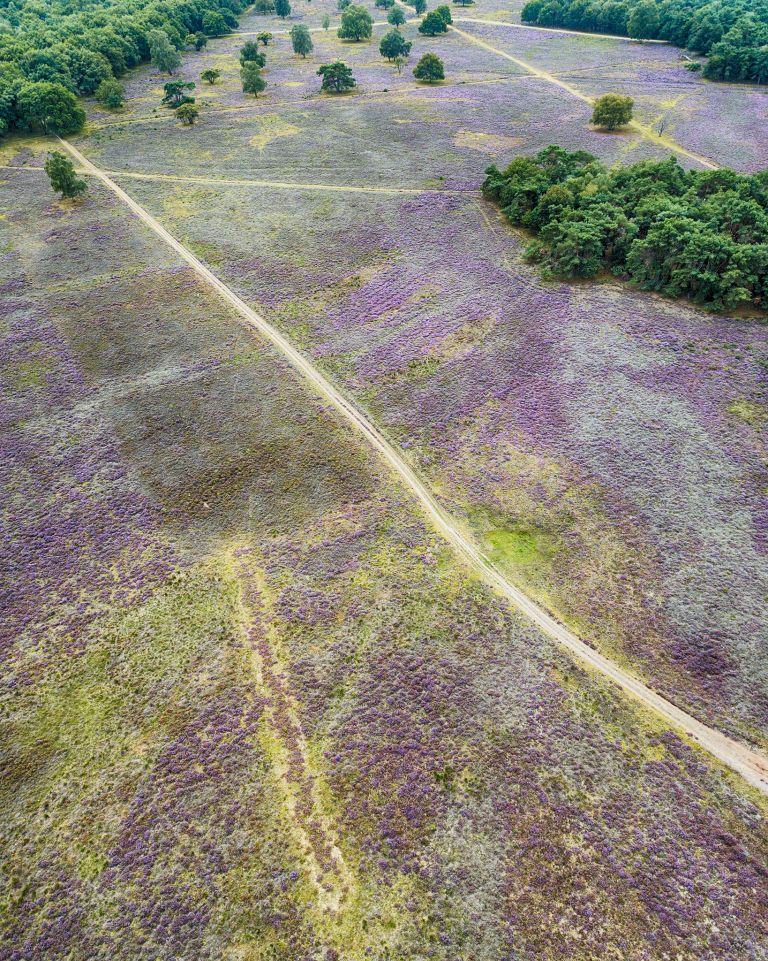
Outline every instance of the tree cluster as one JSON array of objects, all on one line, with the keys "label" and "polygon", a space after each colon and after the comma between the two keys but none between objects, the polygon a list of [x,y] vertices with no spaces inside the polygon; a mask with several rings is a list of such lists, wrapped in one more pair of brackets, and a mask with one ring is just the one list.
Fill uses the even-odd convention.
[{"label": "tree cluster", "polygon": [[708,79],[760,83],[768,83],[768,0],[662,0],[658,3],[654,0],[528,0],[521,13],[523,22],[548,27],[555,27],[628,36],[638,39],[661,39],[709,57],[703,73]]},{"label": "tree cluster", "polygon": [[648,289],[720,310],[747,304],[768,310],[768,171],[746,176],[727,169],[712,171],[685,171],[672,156],[666,161],[643,161],[632,166],[608,168],[584,150],[570,153],[557,146],[550,146],[533,157],[518,157],[503,171],[490,166],[483,189],[486,196],[497,202],[511,222],[537,234],[527,253],[551,274],[569,278],[591,278],[605,270]]},{"label": "tree cluster", "polygon": [[160,71],[172,73],[180,62],[179,51],[190,43],[202,46],[199,37],[217,36],[238,26],[237,16],[245,7],[244,0],[116,0],[107,4],[99,0],[73,0],[45,3],[35,0],[0,0],[0,134],[13,128],[69,134],[83,126],[85,115],[75,97],[97,94],[103,103],[118,106],[121,99],[116,87],[103,85],[123,75],[128,69],[151,58]]}]

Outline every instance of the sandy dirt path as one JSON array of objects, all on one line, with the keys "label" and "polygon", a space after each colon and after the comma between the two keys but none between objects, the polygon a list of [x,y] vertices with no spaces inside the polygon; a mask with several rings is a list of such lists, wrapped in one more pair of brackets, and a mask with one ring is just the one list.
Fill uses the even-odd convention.
[{"label": "sandy dirt path", "polygon": [[262,316],[247,304],[112,179],[66,140],[58,138],[61,144],[79,164],[95,176],[229,304],[235,309],[245,323],[276,348],[325,402],[336,410],[379,454],[410,491],[429,521],[473,572],[559,644],[591,668],[608,678],[623,691],[691,738],[718,760],[744,777],[749,784],[768,795],[768,757],[761,752],[735,740],[701,722],[650,688],[589,645],[538,605],[501,573],[462,530],[459,524],[440,504],[403,456],[354,404],[315,367],[312,362]]},{"label": "sandy dirt path", "polygon": [[[557,86],[575,97],[592,106],[595,100],[572,85],[561,80],[552,74],[511,55],[482,39],[464,31],[454,25],[448,28],[468,41],[510,61],[540,79]],[[719,165],[708,158],[688,150],[669,138],[659,134],[636,120],[632,120],[628,126],[641,136],[672,152],[692,160],[709,169],[719,169]],[[496,26],[494,22],[478,21],[487,26]]]}]

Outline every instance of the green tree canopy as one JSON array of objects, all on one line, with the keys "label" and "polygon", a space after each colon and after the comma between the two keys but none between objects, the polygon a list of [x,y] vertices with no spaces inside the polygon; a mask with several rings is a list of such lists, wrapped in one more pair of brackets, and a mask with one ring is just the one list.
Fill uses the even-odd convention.
[{"label": "green tree canopy", "polygon": [[67,135],[80,130],[86,121],[85,113],[73,93],[60,84],[42,81],[22,84],[18,91],[16,101],[17,126],[21,129],[34,132],[39,131],[50,134]]},{"label": "green tree canopy", "polygon": [[393,6],[389,11],[387,15],[387,22],[398,28],[407,21],[401,6]]},{"label": "green tree canopy", "polygon": [[291,29],[291,40],[294,53],[298,54],[304,58],[313,51],[313,43],[309,29],[304,24],[295,24]]},{"label": "green tree canopy", "polygon": [[438,34],[447,32],[447,25],[441,14],[436,11],[430,11],[424,18],[418,28],[419,33],[429,36],[434,36]]},{"label": "green tree canopy", "polygon": [[595,101],[591,123],[599,127],[609,130],[614,130],[626,125],[631,121],[633,113],[633,101],[631,97],[614,94],[605,94]]},{"label": "green tree canopy", "polygon": [[252,61],[246,61],[242,66],[240,73],[243,92],[253,94],[255,97],[266,88],[266,83],[261,74],[261,69],[257,63]]},{"label": "green tree canopy", "polygon": [[284,18],[288,17],[291,12],[291,8],[289,0],[275,0],[275,12],[279,17]]},{"label": "green tree canopy", "polygon": [[627,32],[630,37],[638,39],[650,39],[658,36],[659,26],[659,17],[658,8],[654,0],[642,0],[633,7],[627,23]]},{"label": "green tree canopy", "polygon": [[428,83],[435,83],[445,79],[443,61],[433,53],[426,53],[421,58],[414,69],[413,73],[416,79]]},{"label": "green tree canopy", "polygon": [[57,192],[61,193],[63,198],[74,198],[85,192],[87,185],[85,181],[78,178],[73,164],[69,157],[60,152],[55,151],[48,154],[44,167],[45,171],[48,176],[52,189]]},{"label": "green tree canopy", "polygon": [[408,57],[412,46],[411,42],[407,42],[402,35],[396,28],[387,32],[381,39],[379,48],[381,55],[390,61],[393,61],[399,57],[404,59]]},{"label": "green tree canopy", "polygon": [[338,38],[356,41],[371,38],[373,21],[371,16],[367,9],[360,5],[351,4],[342,11],[341,24],[338,30]]},{"label": "green tree canopy", "polygon": [[434,12],[438,14],[443,20],[447,27],[453,23],[451,11],[449,5],[441,5],[436,8]]},{"label": "green tree canopy", "polygon": [[147,38],[152,65],[161,72],[173,74],[181,64],[181,57],[178,51],[171,43],[167,33],[159,29],[150,31]]},{"label": "green tree canopy", "polygon": [[191,91],[195,89],[195,83],[190,81],[174,80],[167,82],[164,86],[164,96],[161,103],[175,110],[183,104],[194,102],[194,98],[190,97],[187,91]]},{"label": "green tree canopy", "polygon": [[239,54],[239,58],[241,65],[247,62],[254,62],[263,68],[266,63],[266,55],[259,49],[259,45],[257,41],[247,41],[241,48]]},{"label": "green tree canopy", "polygon": [[347,65],[340,61],[335,62],[321,66],[317,72],[322,78],[321,89],[326,92],[338,94],[355,87],[356,81],[353,76],[352,71]]},{"label": "green tree canopy", "polygon": [[230,32],[230,26],[221,12],[217,11],[207,11],[202,18],[202,31],[209,37],[220,37]]},{"label": "green tree canopy", "polygon": [[125,98],[125,92],[122,84],[116,78],[110,78],[102,81],[96,91],[96,100],[109,109],[114,110],[118,109],[123,105]]},{"label": "green tree canopy", "polygon": [[221,75],[221,71],[213,68],[208,68],[201,73],[201,79],[211,85],[214,85]]},{"label": "green tree canopy", "polygon": [[177,118],[181,121],[183,125],[193,125],[199,116],[199,109],[192,103],[187,102],[181,105],[176,112]]}]

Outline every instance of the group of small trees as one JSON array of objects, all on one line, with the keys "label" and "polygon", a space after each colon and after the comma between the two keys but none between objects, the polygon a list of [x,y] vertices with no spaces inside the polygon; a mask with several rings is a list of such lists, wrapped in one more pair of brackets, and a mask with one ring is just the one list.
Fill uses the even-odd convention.
[{"label": "group of small trees", "polygon": [[684,297],[717,310],[729,310],[744,304],[768,310],[768,182],[763,174],[739,174],[731,170],[702,171],[684,170],[673,157],[663,161],[648,160],[629,166],[609,168],[585,151],[569,152],[552,145],[533,157],[516,157],[504,171],[489,167],[483,190],[488,197],[498,202],[511,222],[532,231],[536,236],[527,254],[555,276],[590,278],[605,270],[636,283],[643,288],[675,297]]}]

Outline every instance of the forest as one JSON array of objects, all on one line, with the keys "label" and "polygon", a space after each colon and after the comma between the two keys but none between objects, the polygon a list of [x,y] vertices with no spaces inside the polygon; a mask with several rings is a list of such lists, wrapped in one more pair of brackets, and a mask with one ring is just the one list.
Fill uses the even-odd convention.
[{"label": "forest", "polygon": [[715,310],[730,309],[744,303],[768,310],[768,172],[742,174],[726,169],[702,172],[684,170],[675,159],[642,161],[631,166],[609,168],[586,151],[569,152],[552,145],[533,157],[519,156],[502,172],[495,165],[488,168],[483,193],[499,204],[511,223],[534,232],[536,237],[527,250],[530,259],[543,265],[546,273],[567,278],[592,278],[605,270],[663,295],[686,298]]},{"label": "forest", "polygon": [[129,69],[150,58],[150,33],[160,30],[164,35],[163,42],[180,51],[196,35],[219,36],[238,26],[236,16],[246,8],[240,0],[119,0],[111,5],[92,0],[48,3],[41,0],[6,0],[0,4],[0,135],[14,128],[65,134],[81,128],[85,116],[75,96],[93,94],[104,81],[122,76]]},{"label": "forest", "polygon": [[617,35],[626,35],[636,39],[660,39],[708,57],[703,73],[708,79],[724,81],[768,83],[768,4],[763,0],[668,0],[658,4],[652,0],[530,0],[524,7],[521,15],[523,22],[544,27],[556,27]]}]

